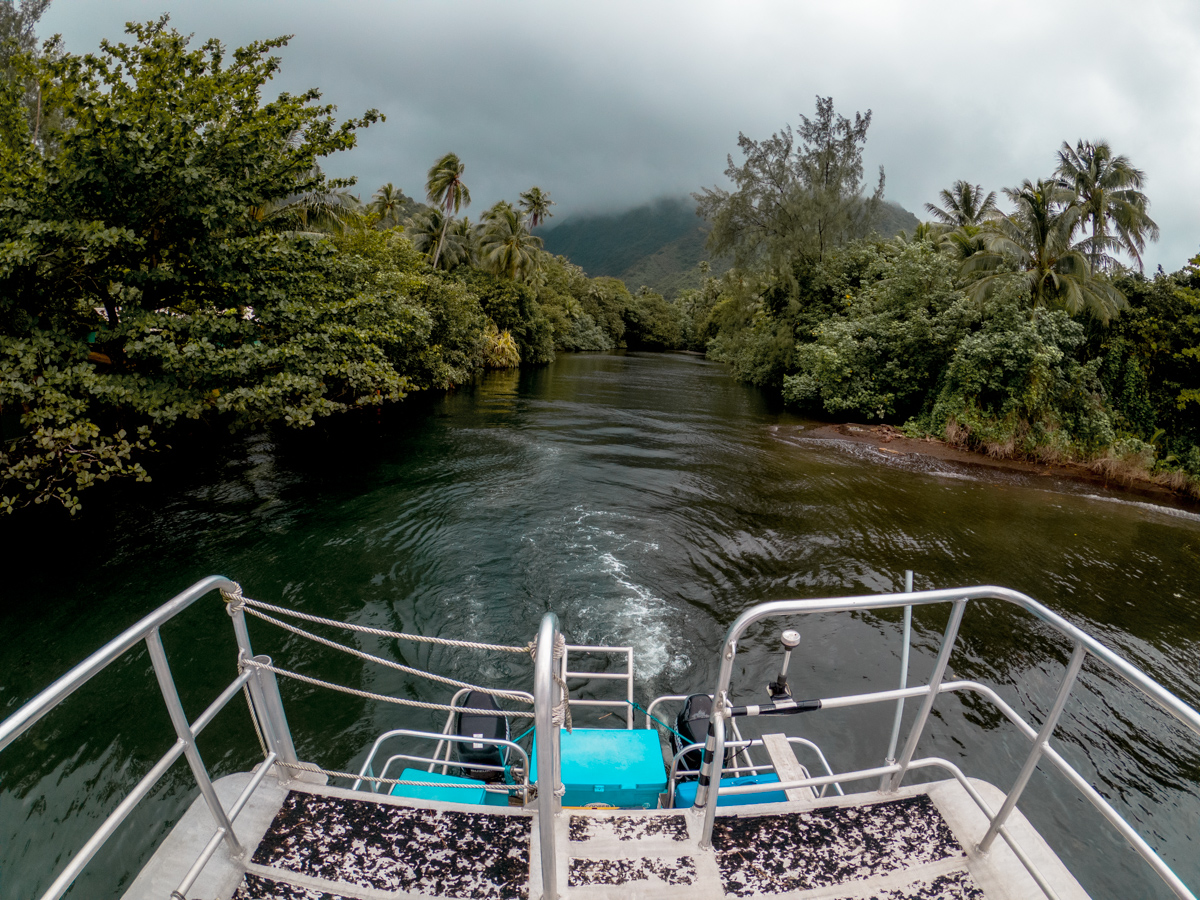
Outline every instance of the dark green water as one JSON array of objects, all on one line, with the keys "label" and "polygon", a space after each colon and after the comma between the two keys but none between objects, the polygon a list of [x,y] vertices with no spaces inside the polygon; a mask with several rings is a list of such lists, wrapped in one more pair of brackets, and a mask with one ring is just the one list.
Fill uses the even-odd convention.
[{"label": "dark green water", "polygon": [[[514,644],[529,641],[544,610],[555,609],[573,641],[631,644],[637,649],[638,698],[711,689],[723,632],[741,610],[762,600],[896,590],[911,567],[921,588],[996,582],[1030,593],[1124,654],[1195,706],[1200,700],[1200,518],[1066,485],[887,457],[873,449],[805,440],[804,424],[728,378],[722,367],[687,356],[572,355],[536,372],[492,374],[476,386],[419,408],[366,442],[358,432],[311,447],[275,448],[265,436],[239,442],[169,483],[123,495],[134,500],[54,536],[9,534],[0,631],[0,715],[6,715],[106,640],[203,575],[222,573],[241,581],[248,596],[354,622]],[[0,898],[34,897],[173,739],[145,654],[138,651],[111,668],[0,756]],[[1062,719],[1057,745],[1194,887],[1200,887],[1200,743],[1091,664]],[[992,682],[1019,711],[1038,722],[1049,705],[1070,648],[1023,615],[995,604],[969,609],[951,675]],[[1167,896],[1152,874],[1060,776],[1038,772],[1021,806],[1097,899]],[[899,675],[900,615],[807,618],[791,679],[802,697],[891,688]],[[301,756],[335,768],[355,767],[381,729],[434,726],[434,719],[285,683],[283,695]],[[942,697],[919,753],[959,760],[968,773],[1008,787],[1029,745],[989,707],[970,698]],[[196,792],[181,762],[91,866],[72,896],[115,899]],[[215,596],[166,628],[164,638],[188,713],[196,716],[235,673],[231,628]],[[251,622],[255,645],[291,668],[372,690],[444,701],[437,689],[292,640]],[[821,744],[836,769],[879,765],[886,749],[892,707],[813,714],[791,724]],[[524,662],[364,641],[362,648],[484,684],[528,686],[531,672]],[[251,767],[258,749],[239,700],[200,739],[209,768],[221,775]],[[775,627],[754,632],[742,644],[734,697],[759,698],[777,663]],[[927,678],[947,611],[934,608],[916,614],[911,682]]]}]

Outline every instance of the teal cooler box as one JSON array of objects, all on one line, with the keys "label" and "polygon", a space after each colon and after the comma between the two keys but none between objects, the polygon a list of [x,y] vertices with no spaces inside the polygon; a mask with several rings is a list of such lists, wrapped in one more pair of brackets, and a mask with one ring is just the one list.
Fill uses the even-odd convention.
[{"label": "teal cooler box", "polygon": [[[565,793],[561,804],[566,807],[584,807],[592,805],[602,805],[620,808],[657,808],[659,795],[666,790],[666,774],[657,731],[645,729],[593,729],[577,728],[570,732],[561,730],[561,772]],[[534,753],[531,781],[537,781],[537,761]]]}]

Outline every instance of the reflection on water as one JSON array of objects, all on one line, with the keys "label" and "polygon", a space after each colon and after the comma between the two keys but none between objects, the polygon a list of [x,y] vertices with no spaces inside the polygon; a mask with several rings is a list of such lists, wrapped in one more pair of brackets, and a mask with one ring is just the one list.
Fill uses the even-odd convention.
[{"label": "reflection on water", "polygon": [[[539,371],[492,373],[472,387],[416,407],[369,435],[347,428],[278,446],[266,435],[243,440],[188,472],[119,495],[125,499],[54,535],[10,535],[20,565],[7,582],[15,601],[0,609],[0,712],[9,712],[113,634],[204,574],[220,572],[241,581],[249,596],[367,625],[515,644],[529,641],[544,610],[555,609],[572,641],[634,646],[639,699],[709,688],[716,676],[718,644],[738,612],[760,600],[898,590],[906,567],[917,570],[917,588],[995,582],[1029,593],[1132,659],[1192,703],[1200,703],[1200,517],[1089,489],[877,452],[872,446],[806,440],[803,423],[728,378],[722,368],[687,355],[599,354],[567,357]],[[131,655],[0,756],[0,896],[34,896],[117,800],[170,745],[170,732],[144,653]],[[1200,884],[1195,824],[1200,813],[1200,745],[1099,667],[1088,664],[1064,717],[1057,744],[1192,884]],[[1069,652],[1066,642],[1017,610],[994,604],[968,610],[951,674],[992,683],[1013,706],[1037,723],[1049,707]],[[892,687],[898,675],[900,613],[808,617],[791,676],[800,695],[820,696]],[[1147,871],[1060,777],[1038,773],[1021,805],[1097,898],[1164,896]],[[285,683],[288,713],[302,756],[339,769],[356,765],[381,729],[440,725],[433,714],[414,713]],[[969,773],[1007,787],[1029,746],[989,705],[969,696],[941,698],[920,752],[960,760]],[[188,712],[195,717],[235,672],[229,621],[216,600],[166,629],[165,640]],[[76,886],[74,896],[115,897],[196,792],[180,764]],[[256,647],[299,671],[374,691],[444,701],[440,689],[390,670],[380,671],[264,628],[252,628]],[[890,733],[891,710],[854,709],[816,714],[788,723],[818,741],[838,768],[879,765]],[[531,683],[527,657],[464,654],[361,636],[360,648],[463,679],[515,687]],[[234,704],[201,737],[205,760],[218,774],[246,769],[258,751],[243,708]],[[777,663],[777,626],[754,629],[741,644],[734,698],[759,698]],[[911,681],[928,677],[948,610],[917,610]]]}]

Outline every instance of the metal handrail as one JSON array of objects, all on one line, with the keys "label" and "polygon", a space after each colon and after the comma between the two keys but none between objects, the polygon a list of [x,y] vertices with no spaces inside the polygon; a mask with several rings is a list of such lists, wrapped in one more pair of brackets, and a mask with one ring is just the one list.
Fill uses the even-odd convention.
[{"label": "metal handrail", "polygon": [[534,681],[535,708],[535,749],[538,774],[537,783],[537,801],[540,867],[544,900],[557,900],[558,895],[555,826],[561,812],[560,775],[560,729],[554,726],[554,710],[568,699],[555,678],[555,645],[562,639],[558,617],[552,612],[547,612],[541,620],[536,645]]},{"label": "metal handrail", "polygon": [[[631,646],[585,645],[573,645],[567,644],[561,663],[561,676],[564,682],[570,679],[620,681],[624,681],[626,686],[626,698],[620,701],[610,700],[598,700],[568,699],[569,704],[573,707],[615,708],[623,712],[627,729],[633,729],[633,717],[634,671],[633,650]],[[623,654],[626,659],[626,671],[622,673],[616,672],[579,672],[569,671],[569,656],[572,651],[577,652]]]},{"label": "metal handrail", "polygon": [[142,641],[154,630],[194,603],[197,599],[213,590],[232,592],[241,590],[236,583],[221,576],[209,576],[184,591],[127,629],[54,682],[0,724],[0,751],[108,665]]},{"label": "metal handrail", "polygon": [[[723,650],[693,813],[703,814],[700,847],[709,848],[718,795],[782,789],[779,784],[720,788],[719,781],[725,742],[725,722],[730,713],[728,694],[739,639],[751,625],[766,619],[787,615],[874,610],[949,602],[954,605],[927,686],[820,700],[816,708],[826,709],[919,696],[923,701],[898,763],[836,776],[847,781],[860,777],[882,777],[887,791],[895,791],[914,764],[913,756],[937,695],[948,690],[973,689],[990,698],[1035,743],[1001,810],[994,814],[986,810],[990,824],[979,850],[984,853],[997,833],[1013,846],[1004,826],[1039,759],[1048,758],[1086,796],[1173,891],[1182,900],[1196,900],[1195,895],[1111,805],[1048,743],[1086,655],[1093,655],[1200,737],[1200,713],[1120,656],[1032,598],[1011,589],[989,586],[843,598],[779,601],[758,605],[743,613],[729,628]],[[1052,708],[1037,732],[991,690],[974,682],[943,683],[965,607],[968,601],[999,599],[1021,607],[1073,641],[1074,651]],[[1013,848],[1039,885],[1045,886],[1045,880],[1021,850]],[[786,788],[826,783],[826,776],[782,786]]]},{"label": "metal handrail", "polygon": [[[686,777],[699,776],[699,770],[679,769],[679,762],[687,753],[703,749],[704,744],[698,742],[683,747],[672,758],[669,768],[667,798],[667,808],[674,808],[674,800],[678,784]],[[834,774],[830,765],[817,744],[802,737],[786,736],[786,742],[806,746],[814,750],[823,768],[829,776]],[[759,765],[750,765],[741,766],[723,766],[721,774],[747,772],[758,775],[760,769],[773,771],[777,768],[773,764]],[[763,741],[759,739],[745,740],[740,738],[726,743],[726,747],[740,747],[747,751],[752,746],[763,746]],[[845,795],[839,783],[834,782],[833,786],[839,795]],[[823,785],[819,796],[824,797],[828,785]],[[770,789],[778,790],[778,784],[770,783]]]},{"label": "metal handrail", "polygon": [[[236,859],[244,853],[231,825],[274,762],[281,758],[278,735],[286,726],[275,719],[269,697],[274,684],[264,686],[260,671],[252,669],[241,672],[194,721],[189,722],[183,709],[160,637],[160,627],[214,589],[230,595],[240,594],[240,586],[223,576],[209,576],[194,584],[121,633],[38,694],[0,724],[0,752],[109,665],[142,642],[146,644],[156,679],[177,737],[175,742],[108,816],[42,895],[40,900],[58,900],[125,819],[181,756],[186,758],[217,827],[213,835],[179,887],[182,893],[193,883],[222,840]],[[270,746],[266,760],[231,808],[226,810],[218,797],[197,746],[196,737],[245,686],[250,689]]]}]

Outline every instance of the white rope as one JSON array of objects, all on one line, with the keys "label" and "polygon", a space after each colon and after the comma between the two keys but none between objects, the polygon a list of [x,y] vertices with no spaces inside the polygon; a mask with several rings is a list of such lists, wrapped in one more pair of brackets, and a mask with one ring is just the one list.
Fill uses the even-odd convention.
[{"label": "white rope", "polygon": [[442,788],[480,789],[495,793],[509,793],[513,791],[523,791],[533,785],[513,785],[445,783],[386,778],[355,774],[326,769],[322,767],[306,763],[289,763],[277,761],[275,764],[281,767],[303,772],[353,780],[360,780],[392,785],[403,785]]},{"label": "white rope", "polygon": [[350,630],[356,632],[422,643],[481,650],[514,653],[529,653],[532,649],[532,643],[522,647],[450,639],[391,631],[334,620],[304,613],[244,597],[239,594],[230,594],[221,591],[226,603],[240,604],[311,622]]},{"label": "white rope", "polygon": [[[283,669],[251,659],[242,659],[240,665],[272,672],[277,675],[301,681],[306,683],[363,698],[423,709],[450,712],[463,712],[465,707],[419,701],[351,688]],[[499,715],[521,718],[533,718],[534,713],[530,711],[520,711],[502,710]]]},{"label": "white rope", "polygon": [[413,676],[425,678],[435,682],[462,689],[480,692],[501,698],[526,703],[532,703],[532,699],[520,692],[487,688],[404,665],[322,637],[248,607],[245,611],[262,620],[275,625],[287,631],[326,646]]},{"label": "white rope", "polygon": [[[572,733],[572,721],[569,700],[569,691],[565,680],[561,675],[561,668],[559,664],[566,654],[565,636],[561,633],[556,633],[553,651],[551,668],[553,681],[561,688],[561,700],[552,711],[551,718],[551,723],[557,726],[564,727],[568,733]],[[532,651],[536,657],[536,645]]]}]

